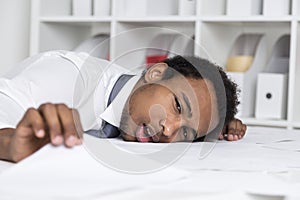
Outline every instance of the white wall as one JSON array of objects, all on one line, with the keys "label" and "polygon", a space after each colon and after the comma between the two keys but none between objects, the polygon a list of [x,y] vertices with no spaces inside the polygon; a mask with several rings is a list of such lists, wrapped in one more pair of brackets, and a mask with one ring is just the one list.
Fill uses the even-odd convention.
[{"label": "white wall", "polygon": [[25,58],[29,56],[29,41],[30,19],[30,0],[0,0],[0,76],[6,72],[13,66]]}]

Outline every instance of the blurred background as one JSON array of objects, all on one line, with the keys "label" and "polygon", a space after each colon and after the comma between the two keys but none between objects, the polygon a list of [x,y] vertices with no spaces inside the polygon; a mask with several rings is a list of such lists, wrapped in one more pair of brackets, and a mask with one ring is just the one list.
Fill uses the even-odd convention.
[{"label": "blurred background", "polygon": [[0,62],[0,76],[2,75],[18,62],[29,56],[29,42],[30,20],[30,0],[0,0],[0,25],[1,29],[0,36],[0,53],[1,57]]}]

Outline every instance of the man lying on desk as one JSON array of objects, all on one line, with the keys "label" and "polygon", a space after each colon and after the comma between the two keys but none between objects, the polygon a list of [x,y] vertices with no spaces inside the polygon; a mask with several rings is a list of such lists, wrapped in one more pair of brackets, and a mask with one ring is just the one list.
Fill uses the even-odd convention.
[{"label": "man lying on desk", "polygon": [[215,134],[216,138],[232,141],[240,139],[245,135],[246,127],[240,120],[234,118],[238,102],[236,85],[230,81],[222,69],[206,60],[194,57],[185,57],[177,56],[156,64],[146,70],[138,70],[132,72],[108,61],[91,57],[87,54],[62,51],[53,51],[40,54],[25,60],[11,73],[0,79],[0,159],[17,162],[30,155],[47,143],[58,145],[63,144],[67,147],[72,147],[81,143],[83,130],[88,134],[103,138],[117,137],[121,135],[124,140],[144,142],[169,142],[200,141],[204,136]]}]

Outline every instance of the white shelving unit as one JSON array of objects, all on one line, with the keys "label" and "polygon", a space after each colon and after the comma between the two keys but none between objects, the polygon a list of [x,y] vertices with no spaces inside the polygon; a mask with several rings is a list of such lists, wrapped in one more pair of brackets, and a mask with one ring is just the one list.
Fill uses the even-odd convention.
[{"label": "white shelving unit", "polygon": [[[72,0],[32,0],[32,14],[30,52],[32,54],[49,50],[60,49],[72,50],[74,48],[84,40],[98,33],[105,33],[110,34],[111,38],[110,45],[110,59],[124,66],[140,65],[144,62],[145,52],[143,48],[149,46],[149,41],[161,32],[177,32],[190,37],[194,36],[195,46],[194,53],[196,56],[207,57],[221,66],[225,66],[227,57],[234,41],[241,33],[261,33],[265,35],[267,48],[267,56],[271,54],[273,46],[278,38],[284,34],[291,34],[290,47],[290,54],[287,111],[287,115],[285,119],[279,120],[273,120],[257,119],[253,116],[241,118],[249,125],[273,126],[291,129],[300,129],[300,123],[300,81],[300,49],[300,0],[285,0],[290,2],[290,10],[288,15],[282,16],[264,16],[263,13],[253,16],[226,16],[226,0],[196,0],[196,14],[191,16],[181,16],[174,14],[170,15],[126,16],[126,1],[132,0],[111,0],[111,15],[102,17],[93,15],[85,17],[72,16]],[[131,52],[126,59],[122,59],[122,55],[127,54]],[[170,2],[176,2],[179,0],[174,0]],[[159,26],[161,29],[154,28]]]}]

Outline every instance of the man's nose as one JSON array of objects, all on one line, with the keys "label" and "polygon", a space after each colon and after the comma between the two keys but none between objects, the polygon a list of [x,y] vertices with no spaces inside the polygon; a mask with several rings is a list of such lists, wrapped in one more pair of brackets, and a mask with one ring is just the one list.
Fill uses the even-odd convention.
[{"label": "man's nose", "polygon": [[167,137],[171,137],[174,133],[176,133],[179,128],[180,128],[181,124],[181,120],[179,118],[177,119],[173,119],[167,118],[161,122],[161,124],[163,128],[162,134]]}]

